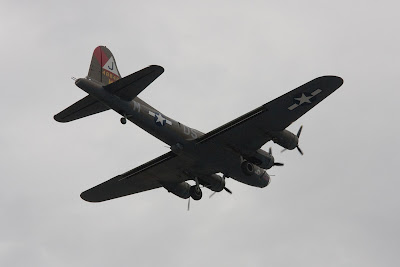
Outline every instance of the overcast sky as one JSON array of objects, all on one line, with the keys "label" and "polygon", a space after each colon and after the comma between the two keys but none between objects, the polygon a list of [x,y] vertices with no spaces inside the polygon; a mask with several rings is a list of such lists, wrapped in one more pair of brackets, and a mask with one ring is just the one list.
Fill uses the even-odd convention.
[{"label": "overcast sky", "polygon": [[[400,34],[399,4],[395,1],[65,1],[3,1],[0,10],[1,61],[0,134],[0,266],[340,266],[399,266],[400,228],[399,164]],[[344,85],[319,105],[289,127],[294,133],[304,124],[300,143],[304,156],[295,151],[280,153],[281,147],[266,143],[265,150],[272,146],[276,160],[286,165],[270,169],[269,173],[275,175],[267,189],[252,188],[228,178],[227,185],[234,195],[222,192],[209,199],[211,192],[205,190],[203,200],[192,203],[190,212],[186,211],[187,201],[159,189],[98,204],[84,202],[79,196],[82,191],[150,160],[169,150],[163,143],[132,124],[120,125],[118,113],[110,111],[66,124],[55,123],[52,116],[86,95],[69,77],[86,77],[93,50],[97,45],[105,45],[114,53],[122,77],[152,64],[162,65],[166,72],[139,96],[167,115],[203,132],[209,131],[321,75],[338,75],[344,79]]]}]

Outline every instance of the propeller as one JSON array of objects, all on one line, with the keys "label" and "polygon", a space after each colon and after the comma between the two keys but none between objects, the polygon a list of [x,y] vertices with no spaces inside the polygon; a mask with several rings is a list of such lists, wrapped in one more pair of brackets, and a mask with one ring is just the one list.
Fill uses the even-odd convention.
[{"label": "propeller", "polygon": [[[189,195],[188,202],[187,211],[191,210],[190,209],[190,204],[191,200],[190,202],[191,197]],[[232,191],[226,187],[225,188],[225,185],[223,189],[230,194],[232,194]],[[218,192],[214,191],[209,197],[210,198],[216,194]],[[224,180],[225,179],[225,175],[223,175]],[[204,187],[206,187],[205,185]]]},{"label": "propeller", "polygon": [[[284,163],[274,162],[273,166],[284,166],[284,164],[282,164]],[[269,153],[272,157],[272,149],[270,146],[269,151]]]},{"label": "propeller", "polygon": [[[298,137],[298,141],[299,140],[302,130],[303,126],[301,126],[298,131],[296,136]],[[296,147],[297,149],[301,155],[304,155],[303,151],[301,150],[298,144],[297,145]],[[281,153],[287,150],[286,148],[282,150]]]},{"label": "propeller", "polygon": [[[232,191],[225,186],[224,187],[223,189],[230,194],[232,194]],[[214,191],[209,197],[210,198],[216,194],[218,192]],[[227,176],[223,175],[223,179],[227,178],[225,177]]]},{"label": "propeller", "polygon": [[191,210],[190,209],[190,201],[191,203],[190,199],[191,201],[191,196],[189,196],[188,201],[187,211]]},{"label": "propeller", "polygon": [[[303,125],[299,128],[297,135],[298,139],[300,138],[300,135],[302,131]],[[300,148],[298,144],[297,145],[296,147],[297,149],[301,155],[305,155],[304,154]]]}]

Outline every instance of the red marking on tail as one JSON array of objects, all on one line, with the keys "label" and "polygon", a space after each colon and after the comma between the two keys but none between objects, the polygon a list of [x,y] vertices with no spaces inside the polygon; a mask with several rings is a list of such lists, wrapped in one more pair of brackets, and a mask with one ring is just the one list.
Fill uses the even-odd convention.
[{"label": "red marking on tail", "polygon": [[104,52],[101,48],[101,46],[99,46],[94,50],[93,54],[102,67],[107,63],[108,59],[108,58]]}]

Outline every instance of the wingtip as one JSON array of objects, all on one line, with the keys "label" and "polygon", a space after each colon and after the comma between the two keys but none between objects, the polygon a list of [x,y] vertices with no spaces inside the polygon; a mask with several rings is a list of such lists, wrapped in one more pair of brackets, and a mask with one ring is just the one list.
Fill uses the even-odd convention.
[{"label": "wingtip", "polygon": [[88,202],[94,203],[103,202],[114,198],[109,195],[103,195],[101,191],[98,190],[97,185],[96,187],[89,189],[81,193],[80,196],[82,199]]},{"label": "wingtip", "polygon": [[342,86],[344,82],[344,81],[341,77],[337,76],[331,76],[335,79],[336,85],[337,89],[338,88]]},{"label": "wingtip", "polygon": [[85,191],[80,194],[81,199],[85,200],[85,201],[93,203],[100,202],[102,202],[97,200],[96,200],[90,197],[90,193],[89,195],[88,191]]},{"label": "wingtip", "polygon": [[343,78],[342,78],[339,76],[333,75],[331,75],[326,77],[329,77],[341,82],[342,84],[343,82]]},{"label": "wingtip", "polygon": [[58,114],[57,114],[53,116],[54,120],[58,122],[63,123],[69,122],[70,121],[66,120]]},{"label": "wingtip", "polygon": [[326,83],[330,85],[330,87],[335,87],[333,88],[337,89],[343,85],[344,81],[341,77],[333,75],[327,75],[319,77],[314,80],[315,82],[319,82]]},{"label": "wingtip", "polygon": [[344,82],[343,78],[337,76],[337,77],[340,81],[340,85],[343,85]]},{"label": "wingtip", "polygon": [[161,73],[165,72],[164,71],[164,68],[162,66],[156,65],[150,65],[149,67],[156,69]]},{"label": "wingtip", "polygon": [[63,122],[60,117],[61,116],[57,116],[59,115],[57,114],[53,116],[53,119],[58,122]]},{"label": "wingtip", "polygon": [[340,87],[344,82],[343,78],[339,77],[340,76],[336,76],[332,75],[334,76],[328,76],[336,80],[337,84],[339,84]]}]

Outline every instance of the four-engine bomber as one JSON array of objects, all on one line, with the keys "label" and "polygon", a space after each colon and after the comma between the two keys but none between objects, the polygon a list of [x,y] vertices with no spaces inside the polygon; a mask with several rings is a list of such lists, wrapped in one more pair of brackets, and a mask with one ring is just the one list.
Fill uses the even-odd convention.
[{"label": "four-engine bomber", "polygon": [[[185,125],[165,115],[142,100],[138,96],[143,90],[164,72],[163,68],[154,64],[121,79],[115,59],[109,49],[101,45],[94,50],[88,76],[76,80],[75,84],[89,95],[54,116],[55,120],[61,122],[68,122],[112,109],[121,115],[120,123],[125,124],[128,120],[169,145],[171,150],[163,155],[127,172],[117,176],[82,193],[81,197],[86,201],[99,202],[162,187],[181,198],[198,200],[202,199],[202,186],[216,192],[226,191],[232,193],[226,186],[226,178],[231,178],[248,185],[263,188],[270,184],[270,177],[266,171],[274,166],[283,166],[283,164],[276,162],[271,149],[264,151],[261,147],[271,140],[285,149],[292,150],[296,148],[303,154],[299,146],[299,138],[303,127],[300,127],[296,135],[286,130],[287,127],[341,86],[343,82],[341,78],[334,76],[325,76],[317,78],[236,119],[209,132],[205,133]],[[194,186],[186,182],[192,179]]]}]

